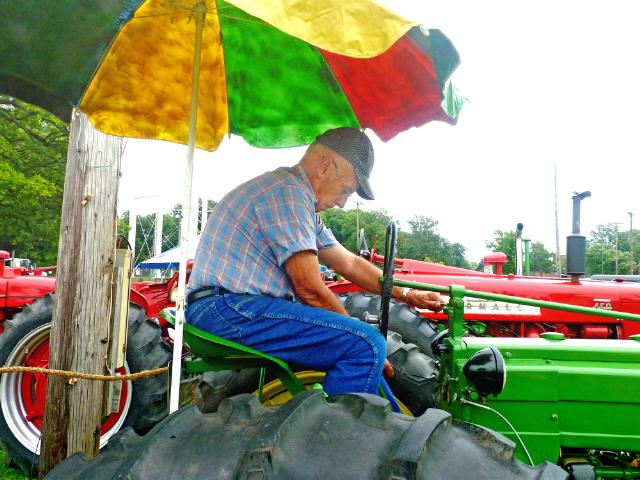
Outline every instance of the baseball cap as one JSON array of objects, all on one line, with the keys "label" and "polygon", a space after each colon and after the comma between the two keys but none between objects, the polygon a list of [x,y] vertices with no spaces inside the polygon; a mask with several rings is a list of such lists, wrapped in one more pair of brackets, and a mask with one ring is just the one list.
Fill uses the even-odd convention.
[{"label": "baseball cap", "polygon": [[317,142],[334,151],[352,164],[358,180],[358,185],[357,194],[364,199],[373,200],[374,196],[370,185],[369,178],[374,162],[374,154],[372,144],[370,140],[364,132],[352,127],[339,127],[325,132],[316,138]]}]

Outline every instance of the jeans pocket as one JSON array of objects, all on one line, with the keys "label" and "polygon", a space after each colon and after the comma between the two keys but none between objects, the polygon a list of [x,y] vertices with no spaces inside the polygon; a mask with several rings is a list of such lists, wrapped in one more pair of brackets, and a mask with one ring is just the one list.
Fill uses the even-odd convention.
[{"label": "jeans pocket", "polygon": [[242,338],[242,328],[234,323],[235,317],[239,317],[237,313],[233,312],[233,316],[221,315],[220,308],[227,313],[227,308],[221,296],[216,296],[200,300],[189,309],[188,322],[193,326],[197,328],[208,332],[220,337],[239,343]]},{"label": "jeans pocket", "polygon": [[261,315],[263,308],[260,307],[259,302],[263,297],[258,295],[242,294],[226,294],[222,296],[227,307],[234,311],[234,313],[242,316],[248,319],[253,320]]}]

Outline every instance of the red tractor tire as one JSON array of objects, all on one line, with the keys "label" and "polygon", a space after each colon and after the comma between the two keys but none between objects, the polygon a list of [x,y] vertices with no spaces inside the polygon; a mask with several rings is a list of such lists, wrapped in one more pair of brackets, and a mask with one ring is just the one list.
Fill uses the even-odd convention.
[{"label": "red tractor tire", "polygon": [[[7,460],[21,468],[27,476],[37,475],[41,432],[46,388],[46,379],[43,375],[27,373],[13,373],[0,376],[0,443],[5,451]],[[0,337],[0,365],[47,367],[49,355],[48,345],[53,302],[50,294],[26,307],[12,319],[4,322],[5,330]],[[123,383],[119,413],[111,415],[104,420],[101,433],[101,448],[121,428],[131,426],[139,433],[144,433],[166,416],[167,382],[166,374]],[[129,328],[127,350],[128,372],[136,372],[166,366],[171,358],[171,351],[160,338],[161,328],[147,319],[144,310],[131,303],[129,315]]]}]

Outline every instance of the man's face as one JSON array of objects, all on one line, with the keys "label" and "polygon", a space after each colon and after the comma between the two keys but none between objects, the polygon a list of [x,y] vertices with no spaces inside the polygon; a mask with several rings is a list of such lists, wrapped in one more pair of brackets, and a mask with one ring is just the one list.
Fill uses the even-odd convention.
[{"label": "man's face", "polygon": [[316,212],[322,211],[337,206],[343,208],[347,200],[358,188],[358,181],[353,166],[349,162],[339,155],[331,151],[325,158],[325,166],[322,171],[321,181],[316,192]]}]

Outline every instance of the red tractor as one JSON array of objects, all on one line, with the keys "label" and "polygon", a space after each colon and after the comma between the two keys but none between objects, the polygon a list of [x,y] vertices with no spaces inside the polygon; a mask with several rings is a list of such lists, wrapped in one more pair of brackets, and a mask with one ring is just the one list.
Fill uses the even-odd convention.
[{"label": "red tractor", "polygon": [[[400,258],[396,263],[397,270],[394,274],[396,279],[446,286],[456,284],[472,290],[569,304],[606,310],[640,313],[640,283],[623,281],[613,282],[594,280],[574,280],[570,278],[530,277],[511,275],[497,275]],[[545,332],[559,332],[570,338],[613,339],[625,339],[640,332],[640,323],[626,320],[591,316],[548,309],[470,298],[465,298],[465,314],[466,328],[476,335],[499,337],[538,337]],[[390,319],[391,329],[403,335],[404,342],[416,343],[424,353],[431,354],[430,343],[438,332],[438,324],[446,323],[446,316],[428,311],[420,312],[423,319],[412,319],[401,304],[393,302],[392,310],[407,317],[403,320]],[[330,288],[344,299],[345,305],[352,316],[361,316],[365,311],[378,312],[380,297],[363,293],[353,284],[347,281],[330,283]],[[379,263],[384,259],[373,251],[369,257],[371,261]]]},{"label": "red tractor", "polygon": [[[49,355],[49,338],[55,282],[55,278],[44,274],[44,269],[29,269],[22,267],[5,267],[5,259],[10,256],[6,251],[0,251],[0,365],[47,367]],[[18,465],[27,474],[37,472],[37,467],[47,379],[41,374],[20,373],[1,375],[0,380],[0,441],[10,461]],[[166,283],[144,282],[132,284],[128,320],[127,363],[120,373],[141,371],[166,366],[171,359],[171,349],[162,338],[160,325],[154,319],[161,309],[172,304],[169,297],[177,281],[176,275]],[[167,379],[165,374],[128,382],[111,382],[118,385],[111,412],[105,415],[101,429],[101,446],[105,445],[110,437],[124,426],[132,426],[138,433],[148,430],[166,415]]]}]

